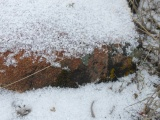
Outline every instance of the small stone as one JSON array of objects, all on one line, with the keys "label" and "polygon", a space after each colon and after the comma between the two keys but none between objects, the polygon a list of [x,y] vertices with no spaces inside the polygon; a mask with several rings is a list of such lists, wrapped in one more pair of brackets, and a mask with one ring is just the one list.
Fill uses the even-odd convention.
[{"label": "small stone", "polygon": [[137,99],[138,98],[138,94],[136,93],[134,93],[134,98]]},{"label": "small stone", "polygon": [[50,111],[55,112],[56,111],[55,107],[52,107],[50,110]]},{"label": "small stone", "polygon": [[20,107],[15,111],[17,111],[17,115],[21,116],[22,117],[28,115],[31,111],[31,109],[26,107],[27,106],[22,106],[24,107]]}]

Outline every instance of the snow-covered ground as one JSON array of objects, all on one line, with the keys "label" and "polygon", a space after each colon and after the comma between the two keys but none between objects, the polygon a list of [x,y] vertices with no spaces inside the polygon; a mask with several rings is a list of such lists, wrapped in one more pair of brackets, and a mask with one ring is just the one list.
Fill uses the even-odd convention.
[{"label": "snow-covered ground", "polygon": [[[150,76],[146,71],[142,71],[141,76],[145,80],[139,81],[140,86],[144,86],[138,90],[137,83],[131,83],[132,79],[136,75],[130,75],[126,77],[119,79],[119,81],[115,82],[96,84],[89,84],[85,86],[81,86],[81,87],[77,89],[48,87],[41,89],[36,90],[28,91],[24,93],[18,93],[1,89],[0,90],[0,119],[3,120],[133,120],[135,114],[135,119],[139,112],[140,113],[143,108],[144,102],[136,104],[132,106],[128,106],[139,101],[151,95],[155,90],[154,86],[153,88],[154,83],[158,83],[160,78],[154,76]],[[29,111],[29,113],[23,117],[19,115]],[[92,115],[92,109],[95,119]]]}]

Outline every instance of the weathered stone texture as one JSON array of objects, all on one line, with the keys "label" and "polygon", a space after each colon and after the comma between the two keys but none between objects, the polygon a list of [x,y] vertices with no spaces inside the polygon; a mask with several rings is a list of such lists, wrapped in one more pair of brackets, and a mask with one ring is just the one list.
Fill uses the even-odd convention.
[{"label": "weathered stone texture", "polygon": [[[40,88],[51,85],[51,86],[70,87],[74,87],[74,88],[78,87],[78,83],[80,85],[91,82],[96,82],[94,81],[100,80],[97,82],[103,82],[116,80],[118,76],[119,77],[126,75],[135,71],[135,66],[132,62],[131,58],[124,55],[125,54],[119,53],[115,50],[117,49],[112,49],[119,47],[116,45],[112,45],[108,46],[103,46],[100,50],[99,48],[95,48],[94,52],[81,58],[63,58],[63,60],[57,58],[56,62],[57,61],[60,61],[61,67],[54,67],[52,66],[36,74],[32,75],[30,75],[50,65],[48,62],[47,64],[45,59],[44,59],[40,61],[40,57],[34,57],[34,54],[29,57],[21,58],[24,53],[24,51],[19,52],[18,54],[14,56],[15,60],[17,61],[17,65],[15,66],[9,65],[11,66],[7,66],[3,63],[5,63],[5,57],[7,57],[11,52],[7,51],[7,52],[1,54],[0,59],[0,84],[3,88],[4,87],[9,84],[21,79],[24,78],[23,80],[11,85],[6,87],[8,89],[15,90],[21,92],[35,88]],[[62,57],[64,52],[57,52],[57,57]],[[26,76],[31,76],[26,78],[25,79]],[[68,68],[69,69],[64,69],[64,68]]]}]

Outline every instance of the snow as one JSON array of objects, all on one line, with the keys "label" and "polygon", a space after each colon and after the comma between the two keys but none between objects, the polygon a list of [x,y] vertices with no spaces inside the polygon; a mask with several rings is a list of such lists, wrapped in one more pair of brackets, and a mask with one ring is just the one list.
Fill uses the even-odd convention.
[{"label": "snow", "polygon": [[[144,80],[139,82],[139,84],[143,84],[143,88],[138,88],[136,83],[131,83],[132,78],[134,78],[135,74],[130,75],[127,77],[120,78],[118,82],[113,82],[97,84],[89,84],[81,87],[77,89],[67,88],[60,88],[48,87],[41,89],[34,90],[28,91],[24,93],[18,93],[11,91],[6,90],[1,88],[0,91],[0,115],[2,120],[55,120],[53,119],[60,120],[118,120],[134,120],[132,115],[137,116],[137,113],[140,113],[145,102],[140,103],[130,106],[130,105],[142,100],[148,96],[156,90],[153,86],[153,83],[159,83],[160,78],[156,76],[152,76],[147,73],[144,69],[140,74]],[[23,110],[32,110],[28,114],[23,117],[16,113],[19,111],[23,112]],[[94,100],[93,108],[93,112],[95,115],[95,119],[91,115],[91,105]],[[139,95],[135,100],[134,94]]]},{"label": "snow", "polygon": [[[47,61],[52,62],[56,59],[55,51],[65,51],[65,56],[71,57],[69,56],[79,57],[85,54],[91,53],[95,47],[100,47],[104,44],[115,43],[120,43],[124,45],[126,42],[131,44],[133,47],[137,46],[137,42],[135,38],[138,35],[135,31],[135,27],[132,21],[130,10],[126,0],[0,0],[0,51],[1,53],[5,52],[9,50],[16,54],[22,49],[26,51],[24,57],[30,55],[31,52],[35,53],[35,56],[41,56],[47,59]],[[5,63],[8,65],[17,63],[13,59],[13,62],[9,57],[9,62]]]},{"label": "snow", "polygon": [[[120,43],[124,45],[126,42],[131,44],[133,47],[137,46],[135,27],[130,16],[131,13],[126,0],[0,0],[0,52],[2,53],[8,51],[13,52],[5,58],[7,66],[12,65],[16,66],[17,62],[14,58],[15,54],[24,49],[25,53],[22,57],[30,56],[32,52],[37,56],[41,56],[45,58],[50,62],[53,63],[56,58],[55,51],[66,51],[65,56],[69,56],[79,57],[82,55],[91,53],[95,47],[100,47],[104,44],[115,43]],[[23,93],[19,93],[0,88],[0,119],[5,120],[94,120],[132,120],[136,118],[144,107],[144,103],[145,101],[137,103],[139,101],[151,95],[155,90],[153,83],[160,84],[160,79],[156,76],[150,75],[143,69],[138,75],[138,83],[132,82],[135,74],[130,75],[126,77],[120,78],[117,82],[113,82],[97,84],[88,84],[84,86],[80,86],[78,89],[68,88],[63,88],[47,87],[40,89],[28,91]],[[5,70],[0,70],[0,73],[5,73]],[[92,115],[92,109],[95,116],[95,119]],[[158,15],[155,20],[159,20]],[[61,66],[57,62],[56,66]],[[137,98],[134,97],[136,93]]]},{"label": "snow", "polygon": [[[122,44],[129,43],[134,47],[138,46],[135,38],[138,36],[135,30],[135,27],[132,21],[130,10],[126,0],[0,0],[0,54],[9,51],[13,52],[5,58],[5,63],[7,66],[12,65],[16,66],[17,62],[14,58],[15,54],[22,50],[26,50],[22,57],[29,57],[33,51],[35,56],[41,56],[47,59],[48,62],[53,63],[56,58],[55,53],[57,51],[65,51],[65,56],[72,57],[70,56],[79,57],[91,53],[95,47],[101,47],[102,44],[118,43]],[[96,84],[88,84],[84,86],[80,86],[78,89],[68,88],[63,88],[47,87],[40,89],[27,91],[23,93],[19,93],[0,88],[0,119],[5,120],[94,120],[132,120],[136,118],[143,108],[145,101],[138,103],[137,102],[151,95],[155,90],[154,83],[160,84],[160,79],[156,76],[150,75],[143,69],[139,74],[138,79],[138,83],[132,82],[135,74],[130,75],[126,77],[120,78],[117,82],[113,82]],[[5,73],[5,70],[0,70],[0,73]],[[92,109],[95,116],[95,118],[92,116]],[[57,62],[56,67],[61,66]],[[137,98],[134,97],[136,93]]]}]

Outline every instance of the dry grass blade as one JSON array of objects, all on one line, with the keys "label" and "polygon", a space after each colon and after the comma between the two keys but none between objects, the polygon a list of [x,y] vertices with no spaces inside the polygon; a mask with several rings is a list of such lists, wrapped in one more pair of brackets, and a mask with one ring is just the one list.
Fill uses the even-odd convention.
[{"label": "dry grass blade", "polygon": [[52,66],[50,65],[36,72],[25,77],[16,81],[6,85],[2,86],[2,88],[6,88],[12,85],[22,81],[32,76],[45,70],[50,67]]},{"label": "dry grass blade", "polygon": [[133,17],[133,21],[139,25],[143,31],[144,32],[149,36],[150,36],[155,40],[156,40],[158,39],[154,37],[142,24],[135,19]]}]

